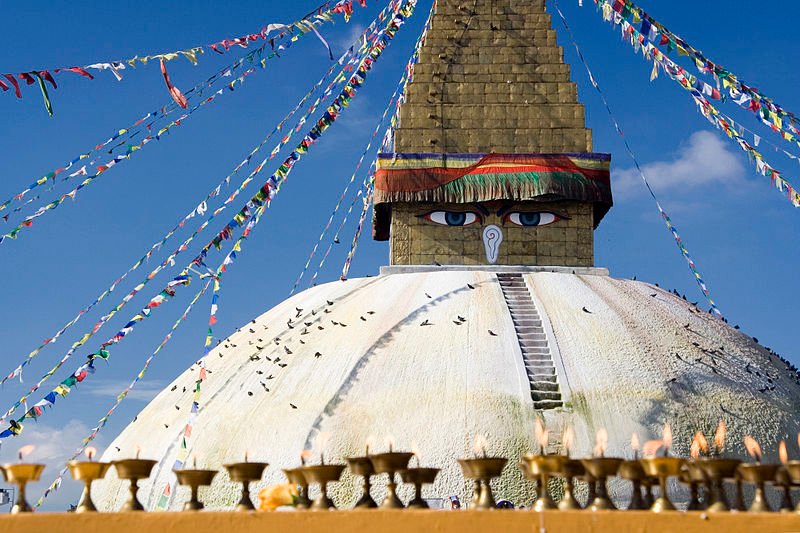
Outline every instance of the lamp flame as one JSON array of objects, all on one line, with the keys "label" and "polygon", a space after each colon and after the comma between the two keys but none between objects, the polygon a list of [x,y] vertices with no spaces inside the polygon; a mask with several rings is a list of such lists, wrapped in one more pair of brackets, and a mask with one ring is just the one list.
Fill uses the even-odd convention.
[{"label": "lamp flame", "polygon": [[724,448],[727,429],[726,424],[724,420],[720,420],[720,421],[715,432],[714,441],[714,445],[717,454],[721,453]]},{"label": "lamp flame", "polygon": [[574,444],[575,438],[574,430],[571,426],[567,426],[564,430],[562,434],[562,444],[564,448],[566,456],[569,457]]},{"label": "lamp flame", "polygon": [[413,455],[413,456],[416,460],[417,466],[419,469],[420,461],[420,453],[418,444],[415,441],[412,445],[411,451]]},{"label": "lamp flame", "polygon": [[473,447],[474,452],[476,455],[481,455],[485,458],[487,455],[487,451],[488,441],[485,435],[481,434],[477,434],[475,437]]},{"label": "lamp flame", "polygon": [[701,450],[701,446],[696,435],[691,444],[690,449],[690,457],[695,460],[699,458]]},{"label": "lamp flame", "polygon": [[544,429],[543,423],[540,417],[537,417],[535,422],[534,433],[534,437],[536,441],[539,446],[540,454],[544,455],[549,439],[549,431]]},{"label": "lamp flame", "polygon": [[389,451],[389,453],[392,453],[395,444],[395,440],[394,436],[388,434],[385,438],[385,443],[387,444]]},{"label": "lamp flame", "polygon": [[135,459],[139,459],[141,451],[141,446],[137,445],[135,447]]},{"label": "lamp flame", "polygon": [[668,456],[669,450],[672,446],[673,440],[673,433],[671,427],[669,423],[665,423],[663,431],[663,444],[666,456],[667,454]]},{"label": "lamp flame", "polygon": [[596,441],[595,446],[593,450],[594,455],[598,457],[603,457],[607,449],[608,445],[608,434],[606,428],[602,428],[597,431],[596,436]]},{"label": "lamp flame", "polygon": [[312,454],[313,455],[311,450],[305,449],[300,453],[301,464],[304,466],[305,465],[307,460],[311,458]]},{"label": "lamp flame", "polygon": [[651,457],[655,457],[659,449],[661,449],[664,445],[664,440],[650,440],[645,442],[642,448],[642,453],[645,458]]},{"label": "lamp flame", "polygon": [[34,445],[28,445],[22,446],[18,451],[18,457],[19,461],[22,461],[24,457],[28,455],[34,451],[35,447]]},{"label": "lamp flame", "polygon": [[331,436],[330,432],[319,431],[316,437],[314,444],[314,448],[319,452],[321,460],[321,464],[325,464],[324,458],[324,454],[330,440]]},{"label": "lamp flame", "polygon": [[762,451],[761,446],[752,436],[748,435],[744,437],[744,444],[748,454],[756,460],[756,462],[760,462],[762,458]]},{"label": "lamp flame", "polygon": [[89,460],[89,461],[93,461],[94,457],[95,456],[97,452],[96,448],[90,446],[86,448],[84,453]]},{"label": "lamp flame", "polygon": [[787,464],[789,460],[787,446],[785,440],[781,440],[779,446],[779,457],[782,464]]},{"label": "lamp flame", "polygon": [[639,453],[641,445],[639,437],[637,433],[633,432],[631,436],[630,444],[633,451],[634,456],[634,460],[638,460]]},{"label": "lamp flame", "polygon": [[365,455],[369,457],[370,448],[375,446],[376,440],[376,439],[375,435],[369,435],[366,440],[365,445],[365,451],[366,449]]}]

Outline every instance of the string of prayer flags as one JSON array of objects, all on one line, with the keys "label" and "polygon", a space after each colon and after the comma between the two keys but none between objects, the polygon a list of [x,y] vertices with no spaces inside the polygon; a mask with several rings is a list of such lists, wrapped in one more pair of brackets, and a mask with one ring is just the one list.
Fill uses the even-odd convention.
[{"label": "string of prayer flags", "polygon": [[[164,62],[184,58],[194,65],[198,65],[198,56],[204,54],[206,48],[222,55],[235,46],[246,48],[258,41],[263,41],[274,49],[276,41],[290,35],[295,38],[294,32],[298,30],[303,33],[312,31],[327,48],[332,57],[329,46],[315,26],[334,21],[331,14],[342,13],[347,23],[353,12],[353,0],[340,0],[331,7],[331,2],[325,2],[305,16],[289,24],[269,24],[256,33],[247,34],[233,39],[226,39],[204,46],[199,46],[158,54],[137,55],[123,60],[98,62],[88,65],[56,68],[45,70],[32,70],[23,72],[2,74],[0,81],[0,90],[6,92],[12,88],[16,97],[21,99],[23,95],[18,80],[23,80],[30,86],[38,81],[47,111],[52,116],[52,108],[44,81],[57,88],[53,74],[70,72],[91,80],[95,78],[90,71],[109,71],[118,81],[122,81],[123,77],[121,72],[129,67],[135,69],[137,65],[146,65],[151,61],[160,61],[163,74],[165,71]],[[181,100],[177,93],[169,90],[177,102]],[[366,0],[359,0],[359,5],[366,7]],[[270,36],[276,31],[281,32],[276,36]],[[171,84],[167,81],[168,88]]]},{"label": "string of prayer flags", "polygon": [[[159,250],[174,233],[196,214],[204,216],[207,209],[206,202],[219,195],[223,185],[228,185],[230,180],[271,137],[283,128],[285,124],[327,79],[337,66],[341,66],[347,56],[352,56],[345,69],[351,64],[359,64],[363,57],[353,54],[352,48],[345,52],[337,63],[331,66],[323,77],[252,152],[201,201],[196,208],[189,213],[124,274],[119,278],[91,304],[85,308],[56,334],[30,353],[24,362],[0,382],[0,384],[21,374],[23,369],[45,346],[54,342],[71,326],[115,289],[128,275],[151,257],[155,251]],[[101,318],[99,322],[75,344],[60,362],[52,369],[0,419],[0,423],[16,410],[35,391],[66,362],[75,350],[87,341],[137,294],[166,266],[174,264],[174,260],[182,251],[186,250],[195,237],[207,227],[246,187],[265,165],[266,158],[239,186],[225,201],[223,205],[212,213],[184,242],[157,267],[152,271],[109,313]],[[318,98],[311,107],[291,130],[278,146],[278,152],[281,145],[285,144],[320,104],[322,98]],[[377,26],[377,19],[364,32],[363,36],[372,33]],[[338,75],[325,91],[327,96],[339,80]],[[387,6],[378,18],[382,20],[381,16],[388,8]],[[267,159],[272,160],[276,151]]]},{"label": "string of prayer flags", "polygon": [[191,280],[190,276],[182,274],[170,281],[162,291],[150,300],[151,301],[113,336],[102,344],[99,350],[88,355],[87,361],[68,377],[61,382],[39,402],[25,412],[20,418],[11,421],[10,427],[0,433],[0,440],[20,434],[23,428],[22,422],[28,419],[38,419],[43,413],[46,408],[55,406],[58,397],[66,397],[78,383],[84,381],[87,377],[95,372],[94,362],[97,358],[106,360],[111,356],[106,348],[118,343],[125,337],[132,332],[136,325],[151,316],[153,309],[159,307],[175,294],[177,287],[190,284]]},{"label": "string of prayer flags", "polygon": [[[640,50],[645,59],[658,63],[667,76],[691,94],[700,112],[712,125],[721,130],[743,150],[754,163],[759,174],[770,178],[773,185],[795,207],[800,207],[800,194],[788,180],[783,177],[782,173],[770,165],[764,158],[736,129],[708,100],[709,96],[713,98],[715,93],[708,90],[709,85],[701,81],[674,62],[654,45],[648,41],[645,36],[623,17],[613,22],[620,27],[623,35],[633,47],[635,52]],[[623,3],[628,0],[617,0]]]},{"label": "string of prayer flags", "polygon": [[265,207],[261,206],[240,237],[212,275],[213,285],[213,292],[209,322],[209,334],[205,343],[204,356],[198,363],[200,369],[198,379],[195,383],[194,393],[189,416],[183,432],[177,456],[173,467],[173,471],[168,480],[156,505],[158,510],[166,510],[174,492],[177,481],[174,471],[182,469],[186,462],[189,452],[188,440],[192,437],[194,422],[200,412],[200,396],[202,383],[206,380],[207,376],[205,358],[211,350],[212,325],[216,322],[216,316],[218,309],[217,303],[221,287],[221,279],[223,275],[241,252],[243,244],[258,223]]},{"label": "string of prayer flags", "polygon": [[788,141],[800,144],[800,121],[796,115],[777,104],[757,89],[743,82],[733,73],[719,64],[707,58],[703,53],[675,34],[630,0],[595,0],[605,19],[619,25],[623,20],[631,26],[638,25],[639,44],[665,48],[668,54],[677,51],[678,55],[689,57],[693,62],[700,73],[713,76],[716,87],[701,81],[696,81],[695,88],[708,97],[717,100],[723,99],[719,87],[727,90],[731,100],[743,108],[756,114],[759,120]]},{"label": "string of prayer flags", "polygon": [[668,230],[671,234],[687,264],[697,284],[710,306],[710,311],[720,319],[725,319],[718,308],[704,280],[676,228],[663,208],[648,181],[628,141],[605,96],[591,70],[581,50],[567,21],[556,0],[554,6],[583,66],[592,85],[595,89],[604,105],[614,127],[621,139],[639,175],[656,205]]},{"label": "string of prayer flags", "polygon": [[170,80],[168,73],[166,69],[166,65],[163,57],[160,62],[160,68],[166,85],[171,96],[177,105],[178,104],[181,108],[186,109],[188,106],[188,102],[186,98],[177,87],[174,86]]},{"label": "string of prayer flags", "polygon": [[[417,0],[405,0],[404,4],[395,12],[391,22],[381,33],[379,38],[342,91],[297,148],[288,158],[293,162],[285,168],[283,164],[257,195],[258,202],[250,201],[202,252],[190,264],[180,275],[175,278],[117,333],[101,345],[101,350],[88,356],[88,365],[93,369],[93,361],[98,357],[109,358],[108,347],[120,342],[131,333],[137,324],[150,317],[153,309],[160,306],[174,296],[177,289],[183,285],[188,285],[191,281],[188,271],[194,265],[202,267],[209,248],[213,245],[220,249],[222,240],[231,238],[235,228],[242,225],[254,215],[255,219],[247,224],[242,236],[247,237],[262,213],[279,190],[295,163],[300,157],[338,117],[343,109],[347,107],[366,79],[368,73],[405,20],[412,14]],[[32,415],[28,410],[20,419],[10,421],[10,428],[0,433],[0,439],[21,433],[21,423]],[[64,396],[70,392],[70,387],[63,382],[57,388]],[[62,390],[62,385],[68,388]]]},{"label": "string of prayer flags", "polygon": [[286,180],[297,162],[319,138],[338,118],[347,107],[366,79],[368,73],[405,20],[413,11],[417,0],[407,0],[399,7],[391,21],[381,33],[376,42],[337,97],[297,146],[259,190],[216,236],[201,251],[196,260],[196,264],[202,264],[203,260],[211,248],[220,249],[222,241],[230,239],[234,229],[243,225],[262,204],[268,204],[279,191],[281,186]]},{"label": "string of prayer flags", "polygon": [[[194,305],[207,290],[211,282],[210,278],[204,286],[194,297],[184,312],[174,324],[164,339],[150,356],[146,360],[141,370],[126,388],[117,395],[115,403],[111,407],[92,429],[90,434],[83,439],[81,445],[67,461],[67,464],[81,456],[88,445],[94,441],[100,431],[106,424],[119,406],[140,381],[144,378],[153,360],[169,341],[175,331],[186,319]],[[40,507],[47,496],[59,488],[64,476],[68,470],[68,466],[64,466],[56,478],[47,488],[34,505],[34,509]]]}]

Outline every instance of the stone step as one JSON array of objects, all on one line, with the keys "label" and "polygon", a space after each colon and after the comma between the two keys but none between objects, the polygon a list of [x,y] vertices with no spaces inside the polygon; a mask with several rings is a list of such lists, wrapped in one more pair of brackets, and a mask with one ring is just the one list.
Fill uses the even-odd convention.
[{"label": "stone step", "polygon": [[546,391],[559,392],[559,387],[556,382],[546,381],[531,381],[531,391]]},{"label": "stone step", "polygon": [[522,353],[524,360],[532,362],[536,361],[539,362],[543,361],[552,362],[552,357],[549,351],[537,352],[532,352],[523,350]]},{"label": "stone step", "polygon": [[534,319],[532,320],[528,320],[528,322],[534,322],[530,324],[521,325],[514,323],[518,335],[524,335],[534,333],[542,327],[542,323],[541,319],[538,320]]},{"label": "stone step", "polygon": [[513,320],[515,327],[541,327],[541,319],[520,319],[518,320]]},{"label": "stone step", "polygon": [[527,372],[529,377],[536,376],[545,376],[550,375],[555,376],[555,369],[552,365],[548,366],[531,365],[525,364]]},{"label": "stone step", "polygon": [[542,327],[532,327],[528,329],[533,330],[525,333],[518,333],[517,336],[519,340],[532,340],[536,339],[540,335],[544,335],[544,331]]},{"label": "stone step", "polygon": [[540,401],[534,400],[534,408],[538,410],[543,410],[554,409],[563,407],[563,402],[559,400],[546,400]]},{"label": "stone step", "polygon": [[549,382],[557,385],[557,377],[553,374],[532,374],[528,373],[529,379],[531,383],[536,383]]},{"label": "stone step", "polygon": [[521,350],[523,355],[532,356],[544,356],[551,357],[551,352],[548,345],[543,347],[536,347],[528,348],[522,347]]},{"label": "stone step", "polygon": [[517,336],[521,344],[529,344],[533,342],[540,341],[546,341],[547,339],[546,334],[542,333],[528,333],[523,337]]},{"label": "stone step", "polygon": [[534,400],[535,401],[551,400],[560,401],[562,400],[560,392],[532,390],[531,392]]},{"label": "stone step", "polygon": [[547,347],[548,343],[546,339],[540,340],[529,340],[521,341],[520,344],[523,349],[528,348]]}]

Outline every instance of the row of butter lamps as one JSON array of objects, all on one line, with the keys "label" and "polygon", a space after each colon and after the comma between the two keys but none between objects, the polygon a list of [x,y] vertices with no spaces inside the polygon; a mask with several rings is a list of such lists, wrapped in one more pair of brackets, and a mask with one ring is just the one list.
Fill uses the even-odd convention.
[{"label": "row of butter lamps", "polygon": [[[645,454],[664,450],[661,457],[638,457],[638,439],[632,439],[634,460],[604,456],[608,438],[604,430],[599,430],[593,458],[576,460],[569,457],[572,438],[570,429],[561,436],[566,455],[545,453],[549,435],[537,419],[536,437],[540,445],[539,453],[526,455],[519,464],[527,478],[538,483],[540,495],[533,507],[536,512],[550,509],[575,510],[582,508],[574,496],[574,479],[583,479],[589,483],[588,509],[595,510],[617,509],[607,493],[607,479],[617,475],[632,482],[633,489],[628,510],[650,509],[657,512],[676,510],[667,493],[668,477],[678,477],[690,487],[689,511],[707,508],[698,500],[698,486],[704,486],[711,500],[708,511],[726,511],[731,508],[725,500],[723,486],[724,481],[735,481],[739,489],[737,501],[733,508],[742,510],[741,481],[753,484],[756,490],[749,510],[756,512],[771,511],[764,495],[765,484],[770,482],[783,489],[782,510],[791,510],[790,488],[800,483],[800,461],[788,461],[785,444],[781,444],[780,454],[783,465],[761,463],[761,449],[752,437],[745,437],[745,446],[757,462],[744,465],[740,460],[720,457],[724,440],[724,423],[720,425],[715,436],[715,452],[712,456],[699,457],[709,449],[701,432],[697,434],[692,444],[692,460],[670,456],[671,430],[666,425],[663,440],[647,442],[644,447]],[[337,481],[348,465],[352,473],[363,478],[363,497],[356,503],[355,508],[405,508],[397,495],[395,478],[398,473],[403,482],[414,486],[414,496],[408,504],[409,508],[428,508],[421,494],[422,486],[434,483],[440,469],[408,466],[414,453],[394,451],[390,442],[389,452],[366,455],[347,459],[347,464],[326,464],[323,453],[319,465],[306,465],[306,455],[301,455],[302,467],[283,470],[289,482],[299,487],[297,509],[326,510],[336,507],[328,495],[327,484]],[[93,512],[97,510],[91,498],[92,482],[103,478],[112,465],[119,478],[130,481],[130,495],[122,511],[144,511],[137,497],[138,481],[149,478],[157,461],[139,458],[138,449],[135,458],[109,462],[94,462],[95,449],[87,448],[88,461],[71,461],[68,466],[73,478],[85,484],[85,490],[75,512]],[[458,460],[465,477],[474,480],[472,506],[477,509],[494,509],[496,504],[489,481],[501,475],[508,459],[486,456],[486,438],[478,436],[475,442],[475,458]],[[32,510],[25,497],[26,483],[38,480],[45,466],[41,464],[26,464],[21,461],[33,448],[27,445],[19,451],[20,463],[0,466],[7,481],[18,485],[18,497],[11,513],[28,512]],[[231,480],[242,484],[241,497],[236,509],[242,511],[255,510],[249,491],[249,484],[261,479],[269,463],[249,461],[246,453],[244,461],[224,465]],[[197,468],[195,460],[192,468],[173,470],[179,483],[190,488],[191,496],[184,506],[185,511],[202,510],[204,505],[198,499],[199,487],[210,485],[218,471]],[[388,474],[387,494],[379,506],[370,495],[370,477],[375,474]],[[551,476],[564,478],[564,494],[557,505],[547,490]],[[313,502],[308,499],[308,484],[319,484],[320,494]],[[655,481],[660,485],[659,497],[653,500],[650,488]],[[642,487],[647,488],[646,497],[642,496]]]}]

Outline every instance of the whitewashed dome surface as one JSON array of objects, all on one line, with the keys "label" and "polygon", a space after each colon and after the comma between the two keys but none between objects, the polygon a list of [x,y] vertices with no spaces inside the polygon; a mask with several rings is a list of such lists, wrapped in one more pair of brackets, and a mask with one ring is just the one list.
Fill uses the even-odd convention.
[{"label": "whitewashed dome surface", "polygon": [[[393,435],[397,449],[418,449],[423,465],[443,468],[435,485],[425,490],[425,496],[470,498],[471,484],[464,480],[454,459],[471,455],[474,435],[486,434],[490,453],[510,457],[502,479],[495,482],[497,496],[528,505],[534,496],[533,486],[523,480],[516,464],[520,455],[534,449],[532,431],[536,415],[515,329],[496,275],[492,272],[442,269],[328,283],[295,295],[239,329],[207,356],[208,379],[202,384],[201,408],[189,440],[189,453],[198,455],[202,466],[222,469],[221,464],[241,460],[246,449],[252,459],[271,463],[263,480],[252,488],[285,481],[281,469],[299,465],[299,451],[311,447],[319,430],[331,434],[325,455],[328,462],[343,462],[346,456],[363,455],[365,440],[375,434],[377,451],[385,451],[384,436]],[[565,407],[544,412],[547,425],[554,433],[552,452],[563,424],[572,423],[578,437],[574,456],[590,455],[596,429],[606,428],[610,436],[610,454],[630,454],[629,437],[635,430],[644,440],[658,436],[664,421],[670,421],[676,433],[676,453],[686,453],[694,430],[712,431],[721,417],[728,421],[731,453],[741,454],[741,436],[752,433],[770,451],[784,435],[797,435],[800,392],[795,372],[751,338],[651,284],[596,275],[528,271],[523,276],[546,327]],[[102,460],[130,457],[138,444],[146,457],[161,458],[150,480],[140,482],[140,497],[148,510],[154,508],[173,467],[183,434],[199,366],[194,365],[161,392],[109,446]],[[211,509],[233,508],[240,490],[222,471],[201,496]],[[106,481],[95,484],[97,505],[104,510],[118,510],[127,496],[127,482],[119,482],[111,471]],[[347,474],[332,492],[337,505],[350,506],[360,497],[360,481]],[[181,487],[170,500],[170,509],[179,509],[189,492]],[[385,481],[376,478],[373,494],[378,499]]]}]

